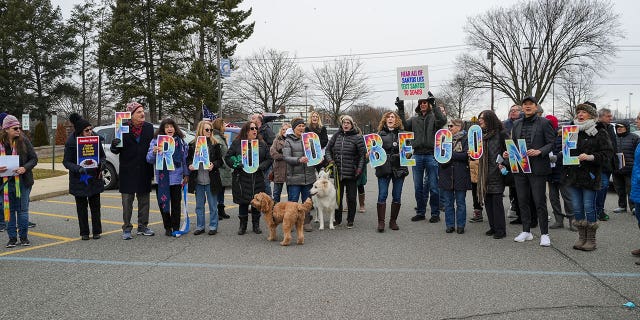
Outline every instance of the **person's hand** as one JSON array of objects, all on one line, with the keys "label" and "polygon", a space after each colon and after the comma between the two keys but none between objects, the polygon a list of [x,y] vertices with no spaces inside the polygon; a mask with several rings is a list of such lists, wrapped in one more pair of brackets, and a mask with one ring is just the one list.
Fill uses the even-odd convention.
[{"label": "person's hand", "polygon": [[304,157],[299,158],[299,162],[305,164],[309,162],[308,158],[306,156],[302,156]]},{"label": "person's hand", "polygon": [[399,97],[397,97],[395,103],[395,104],[399,111],[403,112],[404,110],[404,101],[399,99]]},{"label": "person's hand", "polygon": [[437,106],[435,104],[435,98],[431,92],[429,91],[428,90],[428,95],[427,102],[433,107]]},{"label": "person's hand", "polygon": [[14,172],[19,175],[21,175],[25,173],[26,171],[27,170],[23,167],[18,167],[20,168],[17,168]]},{"label": "person's hand", "polygon": [[210,162],[210,164],[208,168],[207,169],[208,171],[212,171],[214,167],[214,166],[213,162]]},{"label": "person's hand", "polygon": [[502,157],[504,158],[508,158],[509,157],[509,153],[506,151],[504,151]]},{"label": "person's hand", "polygon": [[162,153],[162,149],[158,146],[156,146],[158,145],[154,146],[153,151],[155,154],[159,154]]},{"label": "person's hand", "polygon": [[532,149],[528,149],[527,151],[527,155],[530,156],[537,156],[541,154],[541,151],[540,150]]},{"label": "person's hand", "polygon": [[551,163],[556,163],[557,159],[557,155],[550,155],[549,158]]},{"label": "person's hand", "polygon": [[358,168],[357,170],[356,168],[356,177],[359,177],[362,173],[362,169]]},{"label": "person's hand", "polygon": [[581,161],[594,161],[595,157],[592,155],[590,155],[583,153],[579,155],[578,158]]},{"label": "person's hand", "polygon": [[188,166],[188,169],[191,171],[195,171],[196,169],[192,164]]},{"label": "person's hand", "polygon": [[8,170],[7,166],[0,166],[0,173],[6,172]]},{"label": "person's hand", "polygon": [[182,185],[184,185],[188,183],[188,182],[189,177],[188,176],[184,176],[182,181]]},{"label": "person's hand", "polygon": [[122,140],[118,138],[114,138],[112,141],[111,146],[112,149],[119,148],[118,145],[119,145],[121,141]]}]

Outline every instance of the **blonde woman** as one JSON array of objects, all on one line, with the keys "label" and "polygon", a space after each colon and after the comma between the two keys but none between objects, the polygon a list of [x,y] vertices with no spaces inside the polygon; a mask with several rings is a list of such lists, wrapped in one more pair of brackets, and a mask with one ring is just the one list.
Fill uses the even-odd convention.
[{"label": "blonde woman", "polygon": [[273,195],[273,199],[276,203],[281,201],[280,200],[283,186],[286,181],[286,173],[287,165],[284,159],[283,150],[285,143],[286,133],[287,129],[291,128],[290,123],[283,123],[283,124],[270,149],[270,154],[273,160],[272,180],[274,183]]}]

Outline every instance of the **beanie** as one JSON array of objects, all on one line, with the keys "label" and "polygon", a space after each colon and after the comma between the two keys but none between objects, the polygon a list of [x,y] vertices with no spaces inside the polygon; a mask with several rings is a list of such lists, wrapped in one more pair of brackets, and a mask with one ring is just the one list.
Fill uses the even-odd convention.
[{"label": "beanie", "polygon": [[126,105],[126,110],[127,112],[131,112],[132,114],[139,108],[143,108],[145,107],[141,104],[137,102],[131,102]]},{"label": "beanie", "polygon": [[20,123],[15,116],[11,115],[7,115],[4,119],[2,123],[2,129],[7,129],[16,126],[20,126]]},{"label": "beanie", "polygon": [[578,111],[585,111],[590,114],[590,115],[593,119],[597,119],[598,117],[596,110],[592,105],[583,103],[576,106],[576,115]]},{"label": "beanie", "polygon": [[69,120],[74,126],[75,135],[77,136],[81,136],[84,129],[91,126],[91,124],[77,113],[72,113],[69,118]]}]

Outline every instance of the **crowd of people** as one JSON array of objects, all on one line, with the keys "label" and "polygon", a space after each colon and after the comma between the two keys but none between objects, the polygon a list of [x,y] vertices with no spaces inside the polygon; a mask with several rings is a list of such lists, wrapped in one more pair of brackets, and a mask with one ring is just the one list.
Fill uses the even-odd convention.
[{"label": "crowd of people", "polygon": [[[391,186],[391,200],[388,228],[397,231],[404,179],[409,175],[409,168],[400,164],[399,133],[413,131],[413,191],[415,198],[413,222],[427,220],[427,203],[429,203],[429,223],[440,223],[440,212],[444,211],[446,233],[464,234],[467,221],[466,194],[471,189],[474,213],[467,222],[483,222],[483,210],[490,226],[485,234],[499,240],[507,236],[506,223],[522,224],[522,231],[513,238],[517,243],[534,240],[533,228],[539,228],[539,246],[551,246],[550,230],[567,228],[579,234],[573,249],[595,251],[598,222],[610,219],[603,207],[612,174],[618,198],[616,213],[631,211],[640,220],[640,166],[634,166],[634,160],[640,153],[640,137],[631,133],[629,123],[612,124],[612,111],[589,102],[577,105],[571,124],[578,127],[576,146],[569,153],[579,161],[574,165],[563,165],[562,129],[553,114],[545,116],[535,97],[529,96],[510,108],[507,119],[502,122],[492,110],[484,110],[470,121],[448,119],[445,110],[436,106],[434,96],[427,99],[420,99],[413,116],[406,118],[403,100],[396,99],[397,111],[384,112],[377,129],[387,156],[385,163],[375,168],[378,190],[376,209],[378,232],[385,232],[388,194]],[[346,201],[346,229],[354,228],[356,213],[365,211],[364,189],[369,154],[356,121],[349,115],[340,116],[339,131],[330,138],[318,112],[311,112],[309,119],[295,118],[275,134],[259,114],[252,115],[229,146],[224,137],[225,122],[221,119],[204,119],[197,124],[197,135],[206,137],[209,163],[192,166],[197,141],[187,144],[180,129],[171,118],[164,119],[155,133],[151,123],[145,121],[145,110],[143,104],[132,102],[125,107],[132,117],[126,124],[129,131],[113,141],[109,150],[120,157],[120,190],[123,209],[122,240],[132,240],[133,201],[138,201],[138,218],[137,235],[152,236],[156,233],[148,227],[151,185],[156,157],[162,151],[157,142],[158,134],[174,137],[176,144],[172,159],[175,169],[166,166],[154,172],[158,182],[157,199],[166,236],[180,237],[182,188],[187,184],[189,193],[195,193],[197,222],[194,235],[217,233],[219,219],[229,218],[224,209],[224,188],[232,187],[233,202],[239,205],[239,235],[246,234],[250,212],[253,232],[260,235],[260,212],[249,205],[251,200],[258,192],[266,192],[278,203],[286,183],[288,201],[306,201],[318,171],[326,168],[334,174],[339,202],[335,214],[335,226],[342,225],[343,205]],[[19,165],[13,176],[3,178],[4,214],[9,241],[7,247],[27,245],[29,194],[34,182],[31,171],[38,161],[34,150],[15,116],[7,115],[2,122],[0,137],[0,155],[19,155]],[[74,196],[82,240],[99,239],[102,232],[100,220],[100,195],[104,188],[101,177],[101,168],[84,168],[76,163],[76,138],[94,135],[91,124],[76,113],[69,118],[75,128],[65,144],[64,165],[69,171],[69,191]],[[505,141],[526,141],[530,173],[510,172],[509,153]],[[320,165],[310,166],[304,149],[302,136],[306,131],[318,134],[324,157]],[[434,155],[436,131],[449,128],[452,139],[451,159],[440,164]],[[241,140],[258,140],[258,162],[256,171],[243,170]],[[475,123],[482,129],[483,153],[477,160],[470,157],[467,129]],[[306,233],[313,230],[310,212],[303,223]],[[505,210],[503,195],[507,187],[510,206]],[[547,210],[547,194],[555,222],[549,225],[551,218]],[[208,233],[205,221],[205,201],[209,209]],[[105,156],[100,143],[99,158],[102,164]],[[91,229],[88,222],[89,208],[91,212]],[[640,249],[631,252],[640,257]],[[635,122],[640,126],[640,114]]]}]

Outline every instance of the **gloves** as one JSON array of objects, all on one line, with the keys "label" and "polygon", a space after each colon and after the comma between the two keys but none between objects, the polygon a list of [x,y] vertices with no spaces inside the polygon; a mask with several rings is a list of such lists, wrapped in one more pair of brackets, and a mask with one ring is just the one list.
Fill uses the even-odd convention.
[{"label": "gloves", "polygon": [[400,112],[404,112],[404,101],[399,99],[399,97],[397,97],[395,103],[395,104],[397,107],[399,111]]},{"label": "gloves", "polygon": [[112,152],[114,149],[121,148],[117,146],[120,144],[121,140],[117,138],[115,138],[112,140],[111,147]]},{"label": "gloves", "polygon": [[557,159],[557,155],[550,155],[549,158],[551,163],[556,163]]},{"label": "gloves", "polygon": [[437,106],[435,104],[435,98],[431,92],[429,91],[428,90],[428,95],[427,102],[433,107]]},{"label": "gloves", "polygon": [[356,168],[356,177],[359,177],[362,173],[362,169],[358,168],[357,170]]}]

